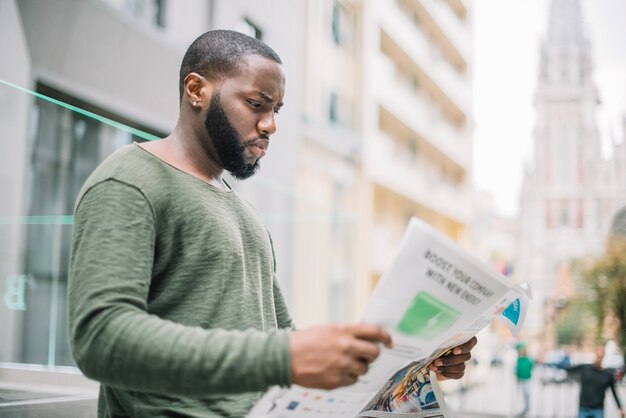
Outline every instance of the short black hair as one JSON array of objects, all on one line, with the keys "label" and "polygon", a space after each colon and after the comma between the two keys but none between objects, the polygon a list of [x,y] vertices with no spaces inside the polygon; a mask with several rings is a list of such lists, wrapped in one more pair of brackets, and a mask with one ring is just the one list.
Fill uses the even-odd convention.
[{"label": "short black hair", "polygon": [[194,40],[187,50],[182,61],[179,76],[179,100],[182,100],[184,89],[184,80],[189,73],[195,72],[213,81],[217,81],[221,79],[238,75],[246,57],[253,55],[261,56],[282,64],[281,60],[277,53],[267,45],[259,40],[239,32],[228,30],[213,30],[204,33]]}]

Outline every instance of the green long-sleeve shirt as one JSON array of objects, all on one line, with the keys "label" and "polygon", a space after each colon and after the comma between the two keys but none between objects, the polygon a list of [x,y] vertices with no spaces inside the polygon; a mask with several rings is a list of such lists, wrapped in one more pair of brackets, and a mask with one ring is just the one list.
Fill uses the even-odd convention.
[{"label": "green long-sleeve shirt", "polygon": [[265,389],[272,385],[289,385],[291,380],[288,331],[292,324],[275,277],[275,260],[270,236],[251,206],[234,191],[223,191],[179,170],[133,144],[116,152],[100,165],[83,186],[77,201],[69,278],[69,313],[71,345],[76,362],[85,375],[101,382],[98,412],[100,417],[166,417],[243,417]]},{"label": "green long-sleeve shirt", "polygon": [[533,361],[529,357],[525,356],[519,356],[516,363],[516,368],[515,372],[516,376],[519,380],[530,380],[532,375],[532,370],[534,366]]}]

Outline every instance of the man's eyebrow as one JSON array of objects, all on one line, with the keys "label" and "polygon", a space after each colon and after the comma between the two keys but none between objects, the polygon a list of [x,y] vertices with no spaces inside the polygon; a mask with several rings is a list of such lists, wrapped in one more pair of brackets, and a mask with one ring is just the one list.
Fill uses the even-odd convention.
[{"label": "man's eyebrow", "polygon": [[[272,96],[264,92],[259,90],[258,92],[257,90],[257,94],[259,94],[266,102],[271,103],[273,102],[273,100]],[[278,105],[275,105],[279,107],[283,106],[283,102],[282,101],[276,104]]]}]

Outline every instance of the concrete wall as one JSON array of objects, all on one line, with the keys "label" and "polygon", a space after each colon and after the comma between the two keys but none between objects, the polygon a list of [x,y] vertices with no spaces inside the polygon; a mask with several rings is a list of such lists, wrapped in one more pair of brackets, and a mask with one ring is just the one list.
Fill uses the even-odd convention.
[{"label": "concrete wall", "polygon": [[178,72],[185,49],[172,43],[152,29],[137,23],[130,17],[101,2],[93,0],[57,0],[53,2],[43,2],[36,0],[20,0],[18,4],[22,17],[29,52],[32,58],[33,78],[97,106],[163,132],[168,132],[174,127],[178,113]]}]

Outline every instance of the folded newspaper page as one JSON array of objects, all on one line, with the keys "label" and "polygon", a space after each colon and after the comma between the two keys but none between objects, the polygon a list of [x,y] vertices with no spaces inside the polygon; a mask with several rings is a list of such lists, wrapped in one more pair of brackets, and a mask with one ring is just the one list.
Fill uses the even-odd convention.
[{"label": "folded newspaper page", "polygon": [[503,320],[515,335],[522,327],[531,291],[526,285],[517,285],[462,250],[452,241],[424,222],[413,217],[408,226],[393,264],[381,278],[373,292],[362,317],[362,322],[379,324],[389,331],[395,344],[393,349],[383,348],[378,359],[370,365],[369,371],[352,386],[329,391],[305,388],[295,385],[288,389],[272,388],[251,411],[249,417],[277,418],[342,416],[349,417],[453,417],[439,389],[434,373],[429,371],[430,364],[456,346],[464,343],[495,319]]}]

